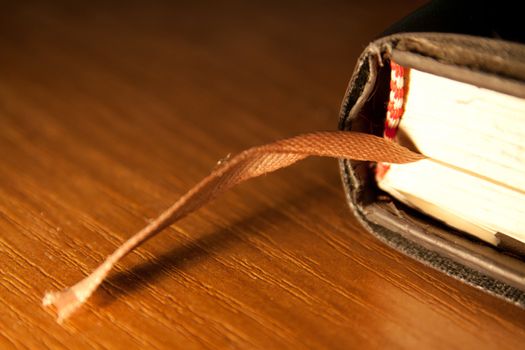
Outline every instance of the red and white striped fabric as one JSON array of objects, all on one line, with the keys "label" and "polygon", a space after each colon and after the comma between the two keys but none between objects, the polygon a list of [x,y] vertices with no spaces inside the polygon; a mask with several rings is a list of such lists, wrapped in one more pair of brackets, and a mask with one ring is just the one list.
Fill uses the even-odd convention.
[{"label": "red and white striped fabric", "polygon": [[391,70],[390,93],[384,129],[384,137],[388,139],[393,140],[396,134],[398,126],[404,110],[405,84],[405,69],[391,60]]},{"label": "red and white striped fabric", "polygon": [[[393,61],[390,61],[391,69],[390,91],[386,117],[384,127],[383,137],[387,139],[393,141],[396,135],[399,123],[404,111],[404,101],[406,89],[405,83],[406,77],[406,69]],[[377,180],[381,179],[389,169],[389,165],[385,163],[378,163],[376,167],[376,176]]]}]

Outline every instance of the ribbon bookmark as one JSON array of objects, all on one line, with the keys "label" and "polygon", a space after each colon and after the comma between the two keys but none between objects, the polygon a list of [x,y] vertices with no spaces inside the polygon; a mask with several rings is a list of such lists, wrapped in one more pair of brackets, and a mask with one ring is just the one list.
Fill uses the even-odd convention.
[{"label": "ribbon bookmark", "polygon": [[57,314],[57,319],[59,323],[66,319],[88,299],[106,277],[109,272],[118,261],[144,242],[175,222],[201,207],[225,191],[244,181],[288,166],[310,156],[320,156],[367,161],[393,163],[408,163],[426,158],[391,141],[374,135],[354,132],[335,131],[331,132],[318,132],[301,135],[245,150],[237,155],[219,163],[214,170],[153,221],[122,244],[97,268],[88,276],[73,286],[58,292],[47,292],[43,299],[43,306],[56,306]]}]

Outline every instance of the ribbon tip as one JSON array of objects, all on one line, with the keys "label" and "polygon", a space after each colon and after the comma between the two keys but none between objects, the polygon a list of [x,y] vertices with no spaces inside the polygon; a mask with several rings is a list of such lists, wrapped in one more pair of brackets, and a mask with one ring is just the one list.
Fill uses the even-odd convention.
[{"label": "ribbon tip", "polygon": [[57,323],[62,324],[64,320],[70,317],[70,315],[80,307],[83,303],[75,294],[73,290],[69,289],[66,289],[60,292],[46,292],[42,300],[42,305],[45,307],[49,307],[54,306],[56,309],[57,317],[56,319]]}]

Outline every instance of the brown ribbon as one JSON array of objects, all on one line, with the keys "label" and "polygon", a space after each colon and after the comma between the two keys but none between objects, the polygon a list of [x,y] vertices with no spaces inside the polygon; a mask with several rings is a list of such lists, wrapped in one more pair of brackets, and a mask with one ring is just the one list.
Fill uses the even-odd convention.
[{"label": "brown ribbon", "polygon": [[301,135],[248,149],[233,157],[219,163],[215,169],[152,222],[121,245],[95,270],[88,276],[73,286],[59,292],[47,292],[42,302],[44,306],[55,305],[58,314],[57,321],[61,322],[68,317],[89,298],[106,277],[109,272],[118,261],[141,244],[168,226],[199,208],[222,193],[245,180],[265,174],[290,165],[309,156],[322,156],[367,161],[394,163],[409,163],[425,158],[423,155],[415,153],[395,143],[373,135],[353,132],[333,131],[335,132],[319,132]]}]

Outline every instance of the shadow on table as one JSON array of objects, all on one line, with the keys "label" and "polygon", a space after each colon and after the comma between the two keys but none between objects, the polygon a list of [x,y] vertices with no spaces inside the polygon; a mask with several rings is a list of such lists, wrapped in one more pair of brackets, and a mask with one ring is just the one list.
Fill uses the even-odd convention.
[{"label": "shadow on table", "polygon": [[[292,207],[301,211],[305,211],[313,206],[312,202],[320,203],[334,199],[333,187],[318,185],[294,197],[280,202],[276,201],[276,204],[254,213],[248,217],[215,232],[197,238],[188,245],[182,247],[178,246],[152,260],[142,263],[127,270],[114,273],[110,275],[95,294],[93,300],[97,305],[109,305],[121,296],[127,295],[156,281],[174,270],[183,269],[190,264],[194,264],[204,257],[222,250],[238,241],[240,236],[267,230],[270,226],[281,225],[290,220],[290,217],[282,213],[287,208]],[[340,197],[342,209],[346,209],[346,203]],[[281,235],[287,234],[285,229],[278,234]]]}]

